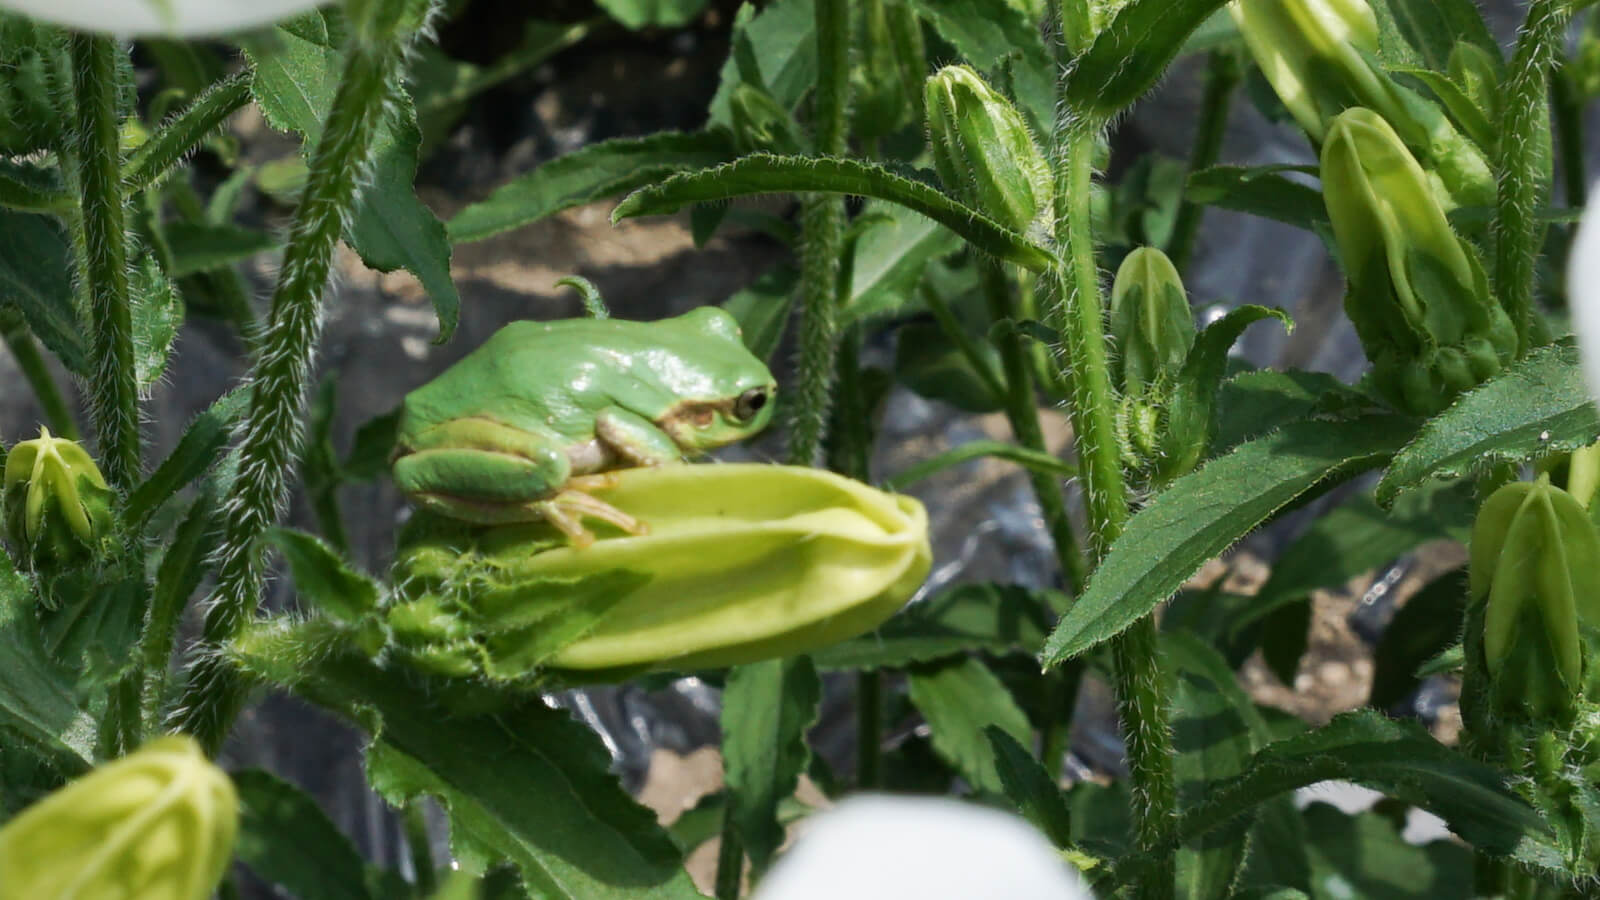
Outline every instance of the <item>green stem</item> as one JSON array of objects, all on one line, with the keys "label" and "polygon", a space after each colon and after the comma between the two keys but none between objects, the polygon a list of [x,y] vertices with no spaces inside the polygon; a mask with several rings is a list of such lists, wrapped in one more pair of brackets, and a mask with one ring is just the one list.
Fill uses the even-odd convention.
[{"label": "green stem", "polygon": [[123,169],[127,189],[131,192],[143,190],[159,180],[212,133],[219,129],[228,116],[244,106],[250,99],[250,78],[248,73],[240,73],[220,80],[198,96],[189,106],[162,125],[148,140],[132,153]]},{"label": "green stem", "polygon": [[268,321],[261,334],[251,378],[251,401],[241,429],[239,472],[230,493],[218,558],[217,583],[204,624],[202,647],[185,686],[175,724],[215,754],[244,701],[246,683],[225,657],[221,648],[253,617],[258,603],[261,554],[256,540],[278,517],[300,447],[309,368],[318,340],[322,292],[328,278],[332,255],[367,168],[388,93],[400,76],[408,34],[352,41],[324,129],[312,155],[306,186],[294,217]]},{"label": "green stem", "polygon": [[59,436],[75,441],[82,439],[69,408],[21,315],[11,308],[2,308],[0,312],[0,335],[34,393],[49,427]]},{"label": "green stem", "polygon": [[856,682],[857,744],[857,770],[856,785],[858,790],[872,790],[880,787],[882,763],[880,748],[883,723],[883,708],[882,674],[878,669],[859,671]]},{"label": "green stem", "polygon": [[[1227,49],[1210,53],[1200,115],[1188,167],[1188,175],[1210,167],[1218,161],[1222,145],[1233,91],[1241,77],[1241,67],[1235,54]],[[1192,202],[1185,197],[1182,201],[1168,246],[1168,255],[1179,273],[1186,269],[1205,209],[1205,205]]]},{"label": "green stem", "polygon": [[1502,136],[1497,148],[1496,173],[1498,184],[1497,209],[1494,234],[1495,256],[1495,287],[1505,309],[1519,332],[1519,354],[1528,351],[1532,324],[1535,263],[1542,241],[1543,226],[1538,217],[1544,162],[1536,135],[1548,128],[1548,78],[1560,51],[1571,11],[1568,0],[1533,0],[1502,89],[1502,110],[1496,133]]},{"label": "green stem", "polygon": [[120,148],[121,47],[112,39],[76,33],[69,40],[77,95],[78,159],[81,176],[81,219],[86,255],[90,349],[88,405],[98,439],[100,463],[109,484],[120,491],[130,490],[140,475],[137,385],[135,375]]},{"label": "green stem", "polygon": [[[1109,375],[1103,323],[1103,302],[1091,228],[1092,155],[1099,123],[1070,115],[1058,137],[1057,171],[1058,243],[1067,247],[1067,272],[1053,269],[1068,359],[1073,367],[1071,413],[1086,493],[1092,557],[1098,561],[1121,533],[1129,515],[1128,497],[1118,452],[1114,419],[1115,399]],[[1153,616],[1144,617],[1112,642],[1119,707],[1133,787],[1133,815],[1137,847],[1146,851],[1156,847],[1175,810],[1174,754]],[[1155,873],[1138,886],[1138,897],[1171,898],[1174,888],[1173,855],[1164,854]]]},{"label": "green stem", "polygon": [[1574,210],[1586,207],[1587,181],[1584,147],[1583,97],[1574,82],[1574,76],[1569,64],[1563,64],[1551,77],[1551,101],[1560,157],[1563,169],[1566,206]]},{"label": "green stem", "polygon": [[[1050,452],[1043,436],[1025,339],[1018,329],[1006,329],[998,341],[1004,375],[1004,405],[1016,439],[1025,448],[1040,453]],[[1060,477],[1029,468],[1028,476],[1045,522],[1049,530],[1069,593],[1076,596],[1080,591],[1086,573],[1062,492]],[[1015,308],[1003,263],[989,258],[980,263],[980,278],[992,322],[1015,320]]]},{"label": "green stem", "polygon": [[[802,248],[800,352],[788,455],[791,464],[814,465],[824,440],[829,414],[832,379],[837,348],[838,286],[842,237],[846,217],[842,196],[830,194],[802,195]],[[840,156],[846,152],[850,26],[847,0],[816,0],[815,17],[819,66],[813,105],[816,148],[820,155]]]},{"label": "green stem", "polygon": [[743,848],[734,822],[733,805],[730,801],[726,807],[721,831],[714,889],[714,897],[718,900],[738,900],[740,892],[744,861]]}]

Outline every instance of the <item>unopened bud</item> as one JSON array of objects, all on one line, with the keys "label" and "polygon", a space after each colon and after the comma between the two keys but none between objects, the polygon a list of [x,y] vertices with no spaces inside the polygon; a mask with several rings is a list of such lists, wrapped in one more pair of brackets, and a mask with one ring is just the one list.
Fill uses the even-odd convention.
[{"label": "unopened bud", "polygon": [[1475,250],[1455,234],[1420,165],[1386,120],[1370,110],[1355,108],[1338,115],[1330,129],[1322,153],[1323,194],[1348,281],[1345,306],[1372,364],[1376,385],[1399,407],[1424,416],[1440,411],[1459,394],[1500,371],[1513,357],[1516,347],[1515,326],[1491,293]]},{"label": "unopened bud", "polygon": [[111,493],[95,462],[77,442],[54,437],[43,427],[39,438],[14,445],[7,458],[3,477],[6,532],[27,566],[34,569],[59,569],[103,554],[112,531]]},{"label": "unopened bud", "polygon": [[133,754],[101,766],[33,804],[0,829],[0,900],[121,900],[204,900],[213,893],[230,859],[238,822],[238,797],[226,774],[209,762],[197,744],[189,737],[165,737],[150,742]]},{"label": "unopened bud", "polygon": [[1298,123],[1315,142],[1325,142],[1335,116],[1352,106],[1370,108],[1388,120],[1414,154],[1439,178],[1441,196],[1458,205],[1492,205],[1496,193],[1492,172],[1484,152],[1458,131],[1440,107],[1396,81],[1375,63],[1380,40],[1376,16],[1365,0],[1234,0],[1229,9],[1262,73]]},{"label": "unopened bud", "polygon": [[1536,482],[1516,482],[1499,489],[1484,502],[1475,521],[1470,548],[1470,591],[1472,602],[1483,605],[1482,649],[1490,684],[1490,702],[1503,716],[1559,719],[1570,715],[1585,672],[1580,622],[1600,625],[1600,535],[1577,500],[1542,476]]},{"label": "unopened bud", "polygon": [[988,86],[974,70],[961,64],[945,67],[927,79],[924,94],[929,136],[936,167],[945,185],[973,207],[1019,233],[1048,227],[1053,215],[1054,182],[1052,172],[1019,111],[1009,100]]}]

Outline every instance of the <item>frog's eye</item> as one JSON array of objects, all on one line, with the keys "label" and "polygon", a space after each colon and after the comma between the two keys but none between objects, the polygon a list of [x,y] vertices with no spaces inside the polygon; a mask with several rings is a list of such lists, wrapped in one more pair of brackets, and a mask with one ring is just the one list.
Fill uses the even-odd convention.
[{"label": "frog's eye", "polygon": [[749,389],[741,394],[736,400],[733,411],[736,419],[742,422],[750,421],[766,406],[770,398],[768,389],[763,387]]}]

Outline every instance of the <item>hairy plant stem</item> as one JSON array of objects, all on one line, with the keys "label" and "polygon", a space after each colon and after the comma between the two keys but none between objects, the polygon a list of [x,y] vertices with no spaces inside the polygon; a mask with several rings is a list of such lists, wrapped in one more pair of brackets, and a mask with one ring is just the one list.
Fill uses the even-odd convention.
[{"label": "hairy plant stem", "polygon": [[[1115,398],[1109,374],[1103,322],[1103,302],[1091,228],[1092,155],[1100,123],[1070,114],[1057,133],[1057,243],[1067,251],[1066,267],[1055,266],[1052,272],[1066,347],[1065,362],[1071,366],[1072,401],[1070,410],[1086,493],[1092,558],[1097,562],[1121,533],[1128,517],[1128,496],[1118,451],[1114,420]],[[1172,737],[1168,721],[1165,680],[1161,670],[1154,617],[1150,614],[1112,641],[1119,709],[1132,782],[1133,814],[1136,845],[1141,850],[1152,850],[1176,812]],[[1174,856],[1166,853],[1152,874],[1137,886],[1137,896],[1150,900],[1170,899],[1174,890]]]},{"label": "hairy plant stem", "polygon": [[0,308],[0,336],[34,393],[49,427],[60,437],[75,441],[82,440],[76,422],[64,398],[20,313],[11,307]]},{"label": "hairy plant stem", "polygon": [[220,80],[203,92],[186,108],[166,121],[152,137],[131,154],[123,170],[129,192],[140,191],[158,182],[209,135],[219,129],[228,116],[244,106],[250,99],[250,78],[248,73],[239,73]]},{"label": "hairy plant stem", "polygon": [[734,806],[730,801],[725,809],[717,862],[714,890],[715,900],[738,900],[741,886],[744,861],[743,847],[734,823]]},{"label": "hairy plant stem", "polygon": [[[1206,79],[1200,114],[1188,167],[1188,176],[1214,165],[1219,157],[1234,89],[1241,78],[1241,67],[1237,56],[1227,49],[1211,52],[1208,60]],[[1167,255],[1180,273],[1186,269],[1205,209],[1205,205],[1195,203],[1185,198],[1181,203],[1168,245]]]},{"label": "hairy plant stem", "polygon": [[[1043,436],[1025,337],[1016,328],[1006,329],[997,341],[1002,363],[1004,393],[1001,399],[1017,441],[1028,449],[1047,454],[1051,452]],[[1028,476],[1044,520],[1050,533],[1069,593],[1075,596],[1080,592],[1085,574],[1083,563],[1067,509],[1059,477],[1029,468]],[[1018,319],[1004,264],[995,259],[984,259],[980,264],[980,279],[992,323]]]},{"label": "hairy plant stem", "polygon": [[109,484],[121,493],[131,489],[140,475],[140,437],[138,427],[138,401],[129,292],[128,260],[120,150],[121,46],[114,40],[75,32],[68,40],[76,93],[78,170],[80,174],[82,242],[86,252],[87,323],[90,341],[88,404],[98,443],[99,462]]},{"label": "hairy plant stem", "polygon": [[1502,88],[1502,111],[1496,129],[1499,139],[1495,162],[1498,191],[1493,239],[1495,250],[1494,285],[1503,306],[1519,331],[1519,355],[1531,346],[1535,262],[1542,243],[1544,228],[1538,217],[1544,162],[1536,135],[1548,130],[1549,76],[1558,59],[1571,11],[1569,0],[1533,0]]},{"label": "hairy plant stem", "polygon": [[[846,218],[843,197],[832,194],[807,194],[802,196],[802,255],[799,354],[788,454],[790,464],[814,465],[825,438],[837,344],[838,292],[842,234]],[[846,152],[849,97],[848,64],[850,24],[847,0],[820,0],[814,5],[819,67],[813,106],[815,142],[819,156],[840,156]]]},{"label": "hairy plant stem", "polygon": [[318,339],[322,292],[327,281],[333,251],[356,200],[388,94],[401,72],[406,35],[352,40],[340,82],[310,164],[306,186],[294,217],[268,321],[260,336],[251,377],[251,400],[240,431],[239,470],[225,505],[223,537],[217,553],[217,582],[205,619],[202,642],[176,715],[176,727],[194,736],[212,755],[219,749],[244,700],[246,681],[223,656],[223,646],[253,617],[259,600],[261,555],[257,538],[275,521],[287,496],[287,482],[300,448],[309,367]]}]

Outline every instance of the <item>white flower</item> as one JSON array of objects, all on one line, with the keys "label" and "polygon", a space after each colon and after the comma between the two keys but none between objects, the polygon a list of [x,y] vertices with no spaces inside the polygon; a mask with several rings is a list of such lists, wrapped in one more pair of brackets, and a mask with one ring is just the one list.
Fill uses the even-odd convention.
[{"label": "white flower", "polygon": [[324,4],[329,0],[0,0],[0,8],[77,29],[126,37],[149,36],[191,37],[216,34],[262,26]]},{"label": "white flower", "polygon": [[780,859],[758,889],[753,900],[973,900],[977,898],[1006,898],[1010,900],[1093,900],[1072,868],[1039,832],[1018,817],[989,808],[944,798],[859,795],[816,817],[793,848]]},{"label": "white flower", "polygon": [[1600,399],[1600,202],[1592,202],[1584,215],[1571,249],[1568,267],[1568,300],[1574,329],[1579,340],[1585,374],[1593,396]]}]

